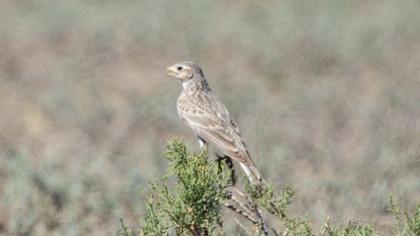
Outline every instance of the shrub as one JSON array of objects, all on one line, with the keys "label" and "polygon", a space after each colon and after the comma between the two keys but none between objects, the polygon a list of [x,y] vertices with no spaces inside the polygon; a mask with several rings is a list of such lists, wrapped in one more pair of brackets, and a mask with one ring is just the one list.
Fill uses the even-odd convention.
[{"label": "shrub", "polygon": [[[179,235],[224,235],[224,220],[222,214],[223,205],[227,207],[251,222],[252,227],[248,229],[242,223],[237,222],[244,231],[251,235],[269,235],[311,236],[315,235],[312,228],[305,218],[293,216],[287,211],[293,200],[294,191],[290,186],[276,194],[270,185],[266,184],[257,186],[246,183],[241,196],[245,199],[244,203],[236,200],[237,206],[228,204],[229,200],[234,200],[233,192],[230,185],[231,171],[221,162],[210,161],[206,151],[191,154],[180,140],[176,139],[168,143],[166,157],[169,161],[169,168],[160,181],[151,184],[152,191],[147,204],[146,212],[139,231],[139,235],[169,235],[171,231]],[[390,210],[395,218],[394,234],[398,236],[420,236],[420,203],[412,216],[406,213],[402,213],[391,197]],[[324,236],[373,236],[378,235],[370,224],[358,221],[353,221],[341,226],[331,226],[328,218],[317,235]],[[262,209],[276,218],[279,224],[275,227],[268,228],[261,215]],[[132,230],[128,229],[121,220],[122,226],[120,236],[131,236],[135,235]],[[254,209],[256,214],[252,215]]]}]

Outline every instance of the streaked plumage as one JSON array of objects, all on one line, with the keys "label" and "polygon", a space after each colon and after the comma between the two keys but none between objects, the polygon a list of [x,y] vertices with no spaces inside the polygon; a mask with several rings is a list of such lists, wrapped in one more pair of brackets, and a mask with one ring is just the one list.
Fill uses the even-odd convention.
[{"label": "streaked plumage", "polygon": [[178,114],[182,121],[190,127],[200,140],[213,145],[225,155],[239,162],[251,182],[258,184],[263,180],[252,160],[244,142],[242,138],[238,127],[230,115],[226,107],[215,96],[209,87],[202,71],[200,67],[191,62],[182,62],[174,65],[168,68],[168,74],[174,76],[182,84],[183,90],[177,101]]}]

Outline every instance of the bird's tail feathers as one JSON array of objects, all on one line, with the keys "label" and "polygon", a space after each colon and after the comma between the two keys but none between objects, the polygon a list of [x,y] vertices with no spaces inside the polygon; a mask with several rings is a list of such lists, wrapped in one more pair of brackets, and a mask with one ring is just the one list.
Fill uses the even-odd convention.
[{"label": "bird's tail feathers", "polygon": [[251,183],[258,185],[262,183],[263,181],[262,177],[255,165],[254,165],[251,163],[245,163],[239,162],[240,165],[244,171]]}]

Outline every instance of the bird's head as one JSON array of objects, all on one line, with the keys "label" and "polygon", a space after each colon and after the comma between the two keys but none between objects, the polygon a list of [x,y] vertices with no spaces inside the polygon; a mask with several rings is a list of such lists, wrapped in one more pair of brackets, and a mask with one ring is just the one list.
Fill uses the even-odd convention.
[{"label": "bird's head", "polygon": [[210,90],[204,77],[204,75],[202,69],[197,65],[192,62],[188,61],[183,62],[177,63],[167,68],[167,74],[171,76],[176,78],[182,84],[184,89],[189,88],[201,88],[205,90]]},{"label": "bird's head", "polygon": [[185,81],[189,80],[193,78],[198,75],[203,77],[203,73],[201,68],[197,65],[192,62],[186,61],[187,62],[183,62],[177,63],[167,68],[167,74],[176,78],[182,82]]}]

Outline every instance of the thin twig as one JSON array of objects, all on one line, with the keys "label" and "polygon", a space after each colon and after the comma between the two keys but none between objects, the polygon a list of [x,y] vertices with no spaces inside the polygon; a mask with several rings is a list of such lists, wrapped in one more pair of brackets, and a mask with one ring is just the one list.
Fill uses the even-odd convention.
[{"label": "thin twig", "polygon": [[192,234],[192,235],[197,236],[201,236],[200,232],[193,226],[191,226],[189,230]]},{"label": "thin twig", "polygon": [[240,196],[246,198],[244,197],[248,197],[247,196],[244,192],[240,191],[237,187],[233,186],[231,186],[226,189],[230,190],[230,192],[236,192],[236,194],[238,194]]},{"label": "thin twig", "polygon": [[279,235],[275,229],[273,228],[271,228],[272,231],[275,236],[279,236]]},{"label": "thin twig", "polygon": [[244,232],[248,232],[248,230],[246,228],[238,219],[234,217],[235,218],[233,218],[236,223],[237,224],[241,227]]},{"label": "thin twig", "polygon": [[[232,195],[231,196],[232,201],[236,202],[243,210],[241,210],[243,216],[244,213],[248,216],[252,215],[255,220],[254,223],[260,225],[261,230],[262,230],[264,235],[269,235],[269,231],[267,226],[264,221],[260,210],[253,200],[250,196],[244,193],[234,186],[233,186],[229,188]],[[252,205],[248,207],[248,206],[237,199],[234,194],[235,194],[242,197],[247,199],[248,203]],[[246,211],[248,212],[243,212]]]},{"label": "thin twig", "polygon": [[239,199],[232,195],[231,198],[232,201],[236,203],[239,207],[245,211],[246,211],[247,214],[252,215],[255,219],[255,215],[254,217],[252,210],[245,204],[239,200]]},{"label": "thin twig", "polygon": [[236,213],[241,215],[250,221],[255,224],[258,224],[258,221],[252,216],[248,214],[242,210],[233,205],[230,204],[225,202],[224,205],[224,206],[233,211],[236,212]]},{"label": "thin twig", "polygon": [[331,217],[327,216],[327,220],[326,221],[323,225],[321,229],[320,235],[323,236],[324,236],[326,232],[330,227],[329,222],[330,222],[330,218]]},{"label": "thin twig", "polygon": [[269,234],[268,228],[264,221],[262,216],[261,213],[260,209],[254,204],[255,212],[258,219],[258,222],[261,227],[261,229],[263,232],[265,236],[268,236]]},{"label": "thin twig", "polygon": [[[230,189],[234,191],[230,191],[232,195],[231,196],[232,201],[233,201],[239,205],[243,210],[239,209],[239,208],[234,206],[227,203],[223,203],[227,208],[232,210],[241,215],[255,224],[258,224],[261,228],[262,231],[265,236],[268,236],[269,234],[268,228],[264,221],[260,210],[253,200],[250,196],[244,193],[237,188],[235,186],[235,179],[236,179],[234,170],[233,172],[232,170],[232,176],[234,181],[233,183],[234,185],[228,189]],[[245,204],[243,203],[233,195],[234,192],[238,195],[244,198],[248,199],[249,204],[251,204],[256,214],[252,214],[253,211]],[[233,170],[233,166],[229,166],[229,163],[225,163]],[[229,157],[225,156],[225,157],[229,158],[228,161],[231,161]],[[221,157],[216,154],[219,158]]]}]

